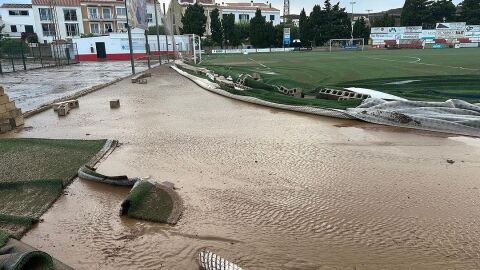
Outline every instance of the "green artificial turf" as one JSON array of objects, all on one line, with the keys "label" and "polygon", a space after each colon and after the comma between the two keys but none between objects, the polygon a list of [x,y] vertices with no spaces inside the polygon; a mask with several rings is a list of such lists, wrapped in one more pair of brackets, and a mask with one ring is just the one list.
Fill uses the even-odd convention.
[{"label": "green artificial turf", "polygon": [[76,174],[78,169],[96,155],[105,143],[105,140],[88,141],[78,140],[18,139],[0,139],[0,146],[0,190],[0,229],[17,238],[21,237],[41,216],[55,201],[61,194],[63,189],[73,178]]},{"label": "green artificial turf", "polygon": [[[208,56],[201,65],[222,75],[235,77],[243,73],[259,73],[264,83],[271,85],[283,85],[289,87],[299,87],[304,88],[306,94],[314,94],[319,87],[341,88],[346,87],[362,87],[389,93],[414,100],[424,100],[441,101],[453,98],[462,99],[471,102],[480,102],[480,49],[429,49],[423,50],[404,49],[400,50],[372,50],[348,52],[293,52],[287,53],[214,55]],[[414,82],[399,84],[397,83],[410,80],[419,80]]]},{"label": "green artificial turf", "polygon": [[168,220],[172,212],[173,206],[173,201],[170,195],[162,189],[147,181],[141,181],[131,190],[126,199],[122,204],[122,209],[128,208],[127,214],[128,216],[140,219],[164,223],[168,223]]},{"label": "green artificial turf", "polygon": [[9,234],[1,230],[0,231],[0,248],[4,246],[7,242],[9,238]]}]

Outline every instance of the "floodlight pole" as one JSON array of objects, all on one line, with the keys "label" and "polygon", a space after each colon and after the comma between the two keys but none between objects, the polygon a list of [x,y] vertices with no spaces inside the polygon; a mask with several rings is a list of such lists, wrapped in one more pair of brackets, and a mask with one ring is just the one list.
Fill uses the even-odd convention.
[{"label": "floodlight pole", "polygon": [[351,30],[351,38],[353,41],[353,37],[354,23],[354,5],[357,3],[353,1],[349,3],[352,5],[352,15]]},{"label": "floodlight pole", "polygon": [[154,0],[154,9],[155,13],[156,29],[157,41],[158,49],[158,53],[159,63],[161,66],[161,53],[160,46],[159,29],[158,19],[157,8],[157,0]]},{"label": "floodlight pole", "polygon": [[135,70],[134,57],[132,41],[131,28],[129,22],[128,15],[127,0],[125,0],[126,21],[127,25],[127,30],[129,43],[130,57],[131,66],[132,74],[135,74]]}]

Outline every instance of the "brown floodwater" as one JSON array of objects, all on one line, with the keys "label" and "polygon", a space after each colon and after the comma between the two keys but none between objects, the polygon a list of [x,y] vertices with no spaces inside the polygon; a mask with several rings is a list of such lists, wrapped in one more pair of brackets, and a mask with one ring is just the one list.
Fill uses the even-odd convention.
[{"label": "brown floodwater", "polygon": [[[185,203],[185,213],[176,227],[118,217],[120,204],[129,189],[112,187],[77,179],[43,217],[44,221],[33,228],[22,240],[44,250],[77,269],[198,269],[195,259],[198,250],[206,247],[247,269],[480,269],[480,139],[445,135],[293,113],[256,106],[232,100],[207,92],[170,70],[156,70],[147,85],[138,85],[123,81],[80,99],[80,107],[63,119],[48,110],[27,120],[28,129],[9,136],[56,138],[115,138],[124,144],[99,165],[99,171],[108,174],[125,174],[175,183]],[[108,100],[120,97],[121,109],[109,110]],[[447,159],[455,160],[454,164],[447,163]]]}]

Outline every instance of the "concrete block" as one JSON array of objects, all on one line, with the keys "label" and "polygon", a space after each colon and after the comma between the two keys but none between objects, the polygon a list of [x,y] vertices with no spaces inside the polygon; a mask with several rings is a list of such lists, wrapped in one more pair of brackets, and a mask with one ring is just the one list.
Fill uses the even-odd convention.
[{"label": "concrete block", "polygon": [[12,111],[16,109],[15,102],[12,101],[6,104],[6,108],[7,112],[10,111]]},{"label": "concrete block", "polygon": [[3,105],[9,103],[9,97],[7,95],[3,94],[4,95],[0,95],[0,105]]},{"label": "concrete block", "polygon": [[67,101],[56,103],[52,105],[54,111],[57,112],[59,108],[63,105],[65,105],[69,107],[69,109],[72,109],[79,108],[79,104],[78,100],[70,100],[68,101]]},{"label": "concrete block", "polygon": [[140,84],[147,84],[148,83],[146,79],[139,79],[137,82]]},{"label": "concrete block", "polygon": [[4,95],[4,89],[1,85],[0,88],[0,95]]},{"label": "concrete block", "polygon": [[8,132],[12,130],[12,127],[9,122],[3,123],[0,122],[0,133],[3,133]]},{"label": "concrete block", "polygon": [[5,113],[7,112],[6,105],[4,104],[0,104],[0,114]]},{"label": "concrete block", "polygon": [[10,123],[12,127],[19,127],[24,125],[24,117],[22,116],[18,116],[14,118],[12,118],[10,119]]},{"label": "concrete block", "polygon": [[69,106],[65,104],[63,104],[58,108],[57,112],[59,117],[60,116],[66,116],[69,112]]},{"label": "concrete block", "polygon": [[115,109],[120,107],[120,103],[119,99],[114,99],[116,100],[110,100],[110,107],[111,109]]}]

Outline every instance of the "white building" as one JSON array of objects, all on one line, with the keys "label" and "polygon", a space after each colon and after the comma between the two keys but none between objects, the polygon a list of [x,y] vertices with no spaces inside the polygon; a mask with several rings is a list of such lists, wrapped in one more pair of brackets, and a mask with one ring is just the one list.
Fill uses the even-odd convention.
[{"label": "white building", "polygon": [[[49,0],[32,0],[32,5],[35,23],[38,29],[37,34],[39,38],[39,42],[50,42],[56,38],[58,40],[64,40],[79,37],[84,31],[82,20],[82,16],[80,4],[80,0],[57,0],[53,1]],[[55,3],[55,6],[50,4]],[[57,24],[58,29],[55,28]]]},{"label": "white building", "polygon": [[222,15],[229,14],[233,14],[235,17],[235,23],[249,23],[251,19],[255,16],[257,9],[261,10],[262,14],[265,18],[267,22],[273,22],[274,26],[281,23],[281,19],[280,10],[272,7],[271,3],[254,3],[253,1],[249,3],[224,3],[219,7]]},{"label": "white building", "polygon": [[32,5],[28,4],[12,4],[4,3],[0,8],[0,15],[5,26],[2,33],[10,37],[15,38],[20,38],[23,32],[32,33],[38,32],[35,25],[33,13],[32,9]]}]

